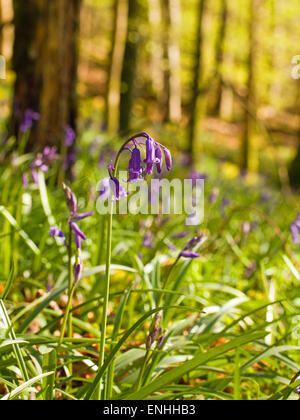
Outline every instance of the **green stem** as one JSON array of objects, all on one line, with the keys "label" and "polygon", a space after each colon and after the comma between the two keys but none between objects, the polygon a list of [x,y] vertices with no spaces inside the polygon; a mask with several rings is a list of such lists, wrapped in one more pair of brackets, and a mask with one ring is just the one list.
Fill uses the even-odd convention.
[{"label": "green stem", "polygon": [[[102,314],[101,327],[100,349],[99,356],[99,363],[98,365],[100,371],[104,363],[105,351],[106,340],[107,322],[107,311],[109,303],[110,276],[112,243],[112,235],[113,213],[113,203],[110,199],[109,213],[108,217],[107,240],[106,267],[105,277],[104,292],[104,297]],[[114,177],[116,176],[119,163],[121,155],[124,150],[126,145],[138,137],[147,137],[146,133],[141,133],[132,137],[125,142],[120,149],[117,155],[114,166],[111,176]],[[96,391],[96,395],[99,401],[101,399],[102,387],[102,382],[101,380]],[[103,393],[104,399],[106,394],[103,388]]]},{"label": "green stem", "polygon": [[58,344],[58,350],[62,345],[62,344],[65,332],[71,309],[72,301],[76,285],[74,284],[69,294],[68,299],[67,305],[60,333],[60,336]]},{"label": "green stem", "polygon": [[[99,371],[104,363],[105,347],[106,341],[107,319],[107,313],[109,302],[110,275],[111,260],[112,240],[112,220],[113,222],[112,213],[112,201],[110,207],[110,212],[108,216],[107,242],[106,270],[105,276],[103,310],[102,310],[101,333],[100,343],[99,366]],[[98,399],[101,400],[101,381],[98,387]]]},{"label": "green stem", "polygon": [[149,362],[151,358],[151,355],[150,350],[147,350],[144,358],[142,366],[140,370],[137,382],[135,387],[137,392],[138,391],[139,391],[142,385],[142,384],[144,373]]},{"label": "green stem", "polygon": [[[68,295],[70,296],[73,286],[73,275],[72,256],[72,230],[70,226],[69,227],[69,238],[68,257],[69,266],[68,279]],[[69,313],[67,323],[68,327],[67,333],[69,338],[72,338],[73,329],[72,328],[72,314]],[[72,305],[72,301],[71,299],[70,306],[70,310]]]}]

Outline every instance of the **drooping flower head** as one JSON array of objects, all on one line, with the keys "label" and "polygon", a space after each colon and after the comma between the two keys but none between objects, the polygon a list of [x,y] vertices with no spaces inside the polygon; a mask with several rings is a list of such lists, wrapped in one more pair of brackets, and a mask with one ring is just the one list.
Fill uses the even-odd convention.
[{"label": "drooping flower head", "polygon": [[[131,154],[128,167],[129,175],[127,182],[130,183],[139,181],[143,179],[143,175],[152,175],[154,167],[155,165],[158,173],[162,173],[163,157],[163,148],[166,165],[168,171],[172,170],[172,159],[170,151],[166,147],[155,141],[153,139],[149,134],[143,132],[132,137],[123,145],[118,154],[115,164],[110,164],[108,167],[109,177],[112,182],[108,182],[106,178],[102,180],[100,190],[99,198],[104,201],[113,196],[115,201],[118,201],[122,198],[127,197],[130,192],[126,192],[122,186],[116,176],[116,171],[115,167],[122,152],[129,151]],[[140,154],[144,143],[145,147],[146,158],[143,161]],[[145,142],[141,141],[145,138]]]}]

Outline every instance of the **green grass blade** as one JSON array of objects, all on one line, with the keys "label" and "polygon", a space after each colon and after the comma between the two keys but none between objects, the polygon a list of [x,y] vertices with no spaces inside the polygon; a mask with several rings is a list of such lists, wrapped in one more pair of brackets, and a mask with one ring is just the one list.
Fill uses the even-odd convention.
[{"label": "green grass blade", "polygon": [[173,382],[176,382],[186,374],[199,366],[208,362],[227,352],[235,349],[245,344],[256,341],[265,337],[267,333],[263,332],[252,334],[247,334],[241,337],[235,339],[227,343],[205,353],[196,354],[196,356],[191,360],[177,367],[170,371],[165,373],[157,379],[137,392],[127,395],[125,399],[128,400],[142,400],[153,393],[162,389],[167,385]]}]

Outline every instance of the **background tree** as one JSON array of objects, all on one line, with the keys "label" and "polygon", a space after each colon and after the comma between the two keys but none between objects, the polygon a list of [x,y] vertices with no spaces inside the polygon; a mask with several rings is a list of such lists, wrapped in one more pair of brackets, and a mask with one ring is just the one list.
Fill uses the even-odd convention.
[{"label": "background tree", "polygon": [[71,0],[67,2],[56,0],[49,2],[41,2],[37,0],[29,0],[25,3],[21,0],[13,0],[14,10],[15,36],[13,54],[13,68],[16,73],[16,80],[14,88],[14,129],[17,134],[25,112],[27,108],[40,113],[40,120],[31,133],[28,147],[41,146],[48,144],[60,146],[64,139],[67,125],[75,128],[77,112],[76,88],[77,60],[78,55],[77,46],[81,0]]},{"label": "background tree", "polygon": [[190,163],[193,163],[195,159],[195,154],[196,130],[196,125],[198,113],[198,102],[200,86],[200,82],[202,78],[203,67],[203,53],[202,49],[203,45],[203,28],[204,18],[205,4],[205,0],[198,0],[197,7],[198,5],[197,26],[195,42],[195,46],[194,61],[192,73],[191,96],[189,107],[189,120],[187,128],[188,148],[187,150],[189,158]]},{"label": "background tree", "polygon": [[141,39],[141,35],[139,32],[139,23],[142,8],[139,0],[128,0],[128,22],[124,58],[121,76],[121,88],[120,105],[119,128],[119,132],[123,135],[128,134],[130,127],[134,95],[134,88],[136,73],[138,53],[138,50]]}]

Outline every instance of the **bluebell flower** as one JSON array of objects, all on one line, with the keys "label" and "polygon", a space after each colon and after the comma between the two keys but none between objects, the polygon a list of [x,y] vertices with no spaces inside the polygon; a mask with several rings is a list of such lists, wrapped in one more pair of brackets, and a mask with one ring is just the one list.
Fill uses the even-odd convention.
[{"label": "bluebell flower", "polygon": [[136,145],[133,150],[129,149],[131,152],[131,158],[129,162],[129,167],[128,169],[129,173],[129,177],[128,182],[132,182],[141,179],[141,175],[144,169],[142,168],[141,163],[141,155],[140,151]]},{"label": "bluebell flower", "polygon": [[300,228],[300,213],[299,213],[296,220],[294,222],[291,226],[292,239],[294,244],[299,244],[300,242],[300,234],[299,236]]},{"label": "bluebell flower", "polygon": [[76,136],[75,132],[72,127],[68,126],[66,127],[65,136],[65,144],[67,147],[71,147],[74,143]]},{"label": "bluebell flower", "polygon": [[39,120],[40,116],[40,114],[30,109],[27,109],[24,114],[24,118],[20,126],[20,130],[23,134],[24,133],[30,129],[33,125],[33,122]]}]

